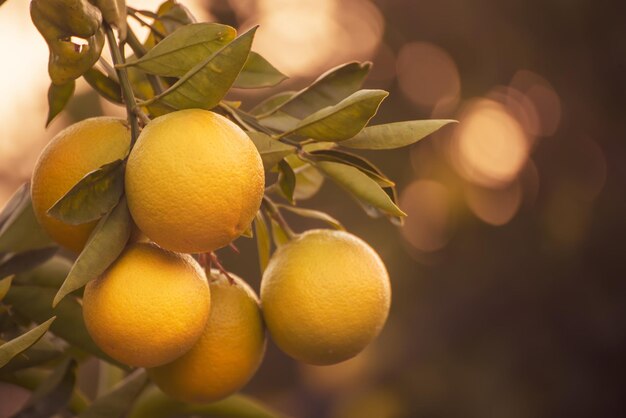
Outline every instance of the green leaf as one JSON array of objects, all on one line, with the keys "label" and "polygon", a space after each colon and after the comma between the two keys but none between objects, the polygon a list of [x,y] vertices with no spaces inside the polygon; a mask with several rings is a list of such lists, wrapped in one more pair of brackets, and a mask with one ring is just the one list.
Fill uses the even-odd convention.
[{"label": "green leaf", "polygon": [[126,0],[95,0],[96,4],[101,11],[104,21],[118,29],[120,39],[125,41],[127,32],[127,25],[126,18],[127,14],[126,7]]},{"label": "green leaf", "polygon": [[131,374],[117,385],[109,392],[95,400],[87,409],[80,413],[79,418],[98,418],[121,417],[126,416],[127,412],[132,408],[134,402],[144,389],[148,381],[145,370],[140,369]]},{"label": "green leaf", "polygon": [[83,77],[94,90],[103,97],[113,103],[118,104],[123,104],[120,84],[115,80],[109,77],[99,70],[93,67],[83,74]]},{"label": "green leaf", "polygon": [[343,226],[338,220],[324,212],[319,211],[315,210],[298,207],[287,205],[278,204],[277,206],[282,209],[289,211],[303,217],[315,219],[320,220],[326,223],[336,229],[341,230],[346,230]]},{"label": "green leaf", "polygon": [[343,151],[329,149],[327,150],[316,150],[311,152],[310,155],[317,161],[325,161],[338,162],[354,166],[372,178],[383,188],[395,186],[395,183],[388,178],[375,166],[367,160],[357,155]]},{"label": "green leaf", "polygon": [[23,272],[15,276],[14,280],[14,284],[21,285],[33,285],[45,287],[51,287],[58,290],[67,276],[73,264],[73,262],[59,255],[56,255],[45,262],[31,270]]},{"label": "green leaf", "polygon": [[261,272],[263,272],[267,266],[268,262],[269,262],[271,245],[268,227],[266,222],[261,212],[262,211],[258,211],[255,217],[254,223],[257,246],[258,258]]},{"label": "green leaf", "polygon": [[77,364],[74,359],[68,359],[55,368],[53,372],[35,391],[25,406],[12,418],[38,418],[51,417],[65,408],[71,399],[76,381],[76,374]]},{"label": "green leaf", "polygon": [[239,74],[247,59],[257,27],[253,28],[220,49],[198,64],[190,70],[171,87],[160,95],[139,104],[146,105],[158,101],[177,109],[196,108],[210,109],[216,106],[228,91]]},{"label": "green leaf", "polygon": [[443,127],[451,123],[456,123],[456,120],[416,120],[371,126],[367,127],[355,136],[340,143],[341,147],[342,146],[358,149],[370,149],[374,150],[391,149],[407,146],[419,141]]},{"label": "green leaf", "polygon": [[274,244],[278,247],[285,244],[290,241],[289,233],[277,222],[271,217],[269,217],[270,221],[272,236]]},{"label": "green leaf", "polygon": [[[305,162],[293,169],[296,176],[296,186],[293,195],[294,201],[304,200],[308,199],[315,195],[320,189],[324,180],[324,176],[313,166],[309,162]],[[294,167],[290,158],[288,161],[291,166]]]},{"label": "green leaf", "polygon": [[68,224],[77,225],[99,219],[117,204],[123,192],[124,184],[124,173],[125,165],[124,160],[119,159],[103,166],[87,174],[48,210],[48,214]]},{"label": "green leaf", "polygon": [[53,317],[22,335],[5,343],[0,346],[0,368],[1,368],[8,364],[10,360],[26,350],[37,342],[48,330],[56,318],[57,317]]},{"label": "green leaf", "polygon": [[15,275],[10,275],[10,276],[0,279],[0,301],[3,301],[2,300],[7,293],[11,286],[14,276]]},{"label": "green leaf", "polygon": [[286,161],[282,160],[278,163],[279,172],[280,172],[278,180],[279,188],[284,196],[289,202],[293,203],[293,195],[296,184],[296,177],[294,172],[290,165]]},{"label": "green leaf", "polygon": [[38,222],[33,211],[30,193],[30,187],[29,183],[24,183],[13,195],[0,214],[0,253],[5,252],[21,252],[29,250],[38,249],[50,246],[52,242]]},{"label": "green leaf", "polygon": [[126,201],[123,197],[117,206],[108,214],[99,221],[86,244],[52,302],[54,308],[64,297],[75,290],[80,289],[91,280],[96,278],[101,274],[116,260],[123,250],[130,236],[132,227],[131,217],[127,207]]},{"label": "green leaf", "polygon": [[58,248],[56,247],[47,247],[42,249],[29,250],[24,252],[7,254],[0,259],[0,277],[5,277],[9,275],[14,275],[33,268],[43,263],[52,257],[57,252]]},{"label": "green leaf", "polygon": [[67,344],[51,334],[52,333],[46,333],[39,340],[27,349],[10,360],[11,361],[0,369],[0,376],[5,377],[16,372],[42,365],[53,360],[57,360],[64,355],[64,350]]},{"label": "green leaf", "polygon": [[233,87],[250,89],[248,88],[256,88],[271,87],[276,85],[288,78],[279,71],[260,54],[251,51],[245,64],[241,72],[235,81]]},{"label": "green leaf", "polygon": [[290,145],[285,144],[277,140],[273,139],[268,135],[260,132],[252,131],[246,132],[256,147],[262,159],[264,167],[266,171],[272,168],[282,160],[286,156],[295,153],[296,148]]},{"label": "green leaf", "polygon": [[290,131],[283,135],[288,135],[292,133],[317,140],[326,141],[341,141],[351,138],[361,131],[375,114],[382,101],[387,97],[388,93],[381,90],[359,90],[337,104],[320,110],[312,114],[301,121]]},{"label": "green leaf", "polygon": [[236,37],[236,30],[230,26],[213,23],[197,23],[180,27],[165,38],[138,60],[120,66],[135,66],[149,73],[169,77],[180,77],[230,42]]},{"label": "green leaf", "polygon": [[269,97],[258,104],[249,111],[250,114],[256,116],[266,113],[270,113],[277,109],[288,100],[292,98],[297,92],[291,91],[284,91],[286,92],[281,92]]},{"label": "green leaf", "polygon": [[164,394],[154,386],[150,386],[139,399],[127,418],[166,418],[182,416],[210,417],[213,418],[221,417],[254,418],[278,418],[280,415],[270,410],[258,402],[247,396],[237,394],[220,401],[207,404],[194,404],[177,401],[169,397]]},{"label": "green leaf", "polygon": [[5,297],[5,301],[19,314],[35,322],[42,322],[55,314],[59,319],[52,324],[50,330],[57,336],[63,339],[72,345],[84,351],[111,363],[120,365],[100,350],[90,337],[84,324],[81,304],[73,297],[65,297],[53,310],[52,303],[57,290],[52,288],[29,285],[13,285]]},{"label": "green leaf", "polygon": [[334,68],[322,75],[308,87],[302,90],[283,103],[280,107],[269,110],[265,113],[258,113],[260,118],[266,117],[279,110],[296,118],[303,118],[325,107],[334,105],[358,90],[361,86],[371,67],[371,62],[360,63],[356,62],[351,62]]},{"label": "green leaf", "polygon": [[377,182],[358,169],[349,165],[327,161],[318,161],[313,164],[330,178],[353,195],[357,199],[362,202],[373,206],[390,215],[402,217],[406,215],[393,201],[389,195],[379,186]]},{"label": "green leaf", "polygon": [[51,122],[65,107],[73,95],[75,88],[75,81],[73,79],[62,85],[51,84],[48,90],[48,104],[49,110],[45,126],[47,127]]}]

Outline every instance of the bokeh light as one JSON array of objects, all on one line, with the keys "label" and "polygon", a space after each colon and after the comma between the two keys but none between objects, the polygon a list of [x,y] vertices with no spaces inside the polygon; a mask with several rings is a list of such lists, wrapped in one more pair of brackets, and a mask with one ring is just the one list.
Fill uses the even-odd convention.
[{"label": "bokeh light", "polygon": [[415,105],[425,108],[441,107],[458,101],[461,86],[459,72],[453,59],[445,50],[431,43],[425,42],[411,42],[402,46],[398,54],[396,63],[398,80],[401,90]]},{"label": "bokeh light", "polygon": [[476,216],[490,225],[499,226],[506,224],[514,217],[518,210],[522,201],[522,189],[519,182],[515,181],[504,188],[493,189],[481,187],[471,184],[467,184],[465,191],[466,198],[469,207]]},{"label": "bokeh light", "polygon": [[528,70],[520,70],[515,74],[510,83],[511,87],[519,91],[531,101],[536,110],[536,114],[539,121],[536,132],[532,133],[536,135],[550,136],[555,133],[559,125],[561,118],[561,107],[560,98],[550,83],[543,77],[535,73]]}]

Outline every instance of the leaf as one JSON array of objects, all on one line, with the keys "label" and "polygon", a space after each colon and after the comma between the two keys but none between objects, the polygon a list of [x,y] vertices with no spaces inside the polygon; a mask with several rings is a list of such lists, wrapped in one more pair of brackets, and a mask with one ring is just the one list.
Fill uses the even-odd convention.
[{"label": "leaf", "polygon": [[245,64],[241,72],[235,81],[233,87],[250,89],[248,88],[256,88],[271,87],[276,85],[288,78],[279,71],[260,54],[251,51]]},{"label": "leaf", "polygon": [[1,345],[0,348],[0,368],[1,368],[8,364],[10,360],[26,350],[37,342],[48,330],[56,318],[57,317],[52,317],[43,323],[14,339]]},{"label": "leaf", "polygon": [[119,159],[103,166],[87,174],[48,210],[48,214],[68,224],[75,225],[81,224],[99,219],[117,204],[123,192],[124,184],[124,173],[125,165],[124,160]]},{"label": "leaf", "polygon": [[457,123],[453,120],[417,120],[370,126],[365,128],[354,137],[341,142],[339,145],[357,149],[370,149],[374,150],[391,149],[407,146],[419,141],[443,127],[451,123]]},{"label": "leaf", "polygon": [[357,155],[343,151],[329,149],[327,150],[316,150],[311,152],[309,156],[313,156],[316,161],[325,161],[338,162],[350,165],[357,168],[369,176],[374,180],[382,187],[392,187],[396,184],[388,178],[375,166],[367,160]]},{"label": "leaf", "polygon": [[125,198],[122,198],[117,206],[108,214],[99,221],[82,251],[76,260],[69,273],[56,295],[53,302],[53,308],[67,295],[73,291],[81,288],[91,280],[96,278],[101,274],[116,260],[123,250],[131,234],[132,222]]},{"label": "leaf", "polygon": [[252,131],[246,132],[256,147],[262,159],[264,167],[266,171],[272,168],[287,155],[294,154],[296,150],[296,148],[290,145],[285,144],[277,140],[273,139],[268,135],[260,132]]},{"label": "leaf", "polygon": [[73,79],[62,85],[51,84],[48,90],[48,104],[49,110],[45,126],[47,127],[51,122],[65,107],[73,95],[75,88],[75,81]]},{"label": "leaf", "polygon": [[13,195],[0,214],[0,253],[5,252],[21,252],[29,250],[43,248],[52,245],[52,242],[40,225],[36,219],[32,206],[29,183],[24,183]]},{"label": "leaf", "polygon": [[283,245],[290,241],[289,234],[285,231],[283,227],[271,217],[269,217],[271,225],[272,237],[276,247]]},{"label": "leaf", "polygon": [[197,23],[180,27],[161,41],[138,60],[121,65],[120,67],[135,66],[148,73],[169,77],[180,77],[230,42],[236,37],[236,30],[230,26],[213,23]]},{"label": "leaf", "polygon": [[123,104],[120,84],[115,80],[109,77],[99,70],[93,67],[83,74],[83,77],[94,90],[103,97],[113,103],[118,104]]},{"label": "leaf", "polygon": [[14,277],[14,275],[10,275],[10,276],[0,279],[0,301],[3,301],[2,300],[10,288]]},{"label": "leaf", "polygon": [[27,403],[13,418],[47,418],[53,416],[67,405],[71,398],[76,381],[76,374],[77,364],[74,359],[68,359],[55,368],[53,372],[34,392]]},{"label": "leaf", "polygon": [[223,400],[207,404],[194,404],[177,401],[169,397],[164,394],[154,386],[150,386],[138,400],[128,418],[167,418],[175,416],[183,416],[208,417],[215,418],[219,417],[256,418],[277,418],[280,416],[250,397],[238,394],[233,395]]},{"label": "leaf", "polygon": [[24,252],[8,254],[1,259],[0,260],[0,277],[17,274],[33,268],[43,263],[52,257],[57,252],[58,248],[56,247],[46,247],[41,249],[29,250]]},{"label": "leaf", "polygon": [[280,173],[278,181],[279,187],[283,195],[289,202],[293,203],[293,195],[296,184],[296,179],[295,174],[293,170],[289,164],[285,161],[281,160],[278,165]]},{"label": "leaf", "polygon": [[55,335],[63,339],[72,345],[84,351],[111,363],[120,365],[101,351],[89,336],[83,320],[81,304],[73,297],[65,297],[53,310],[52,302],[57,290],[52,288],[29,285],[13,285],[5,297],[5,301],[19,314],[35,322],[42,322],[51,316],[56,315],[59,319],[53,323],[50,329]]},{"label": "leaf", "polygon": [[259,259],[260,271],[263,272],[267,266],[268,262],[269,262],[271,245],[268,227],[266,222],[261,212],[259,210],[255,217],[254,223],[257,246],[258,258]]},{"label": "leaf", "polygon": [[214,53],[191,69],[171,87],[164,92],[147,101],[139,104],[146,105],[158,101],[177,109],[196,108],[210,109],[216,106],[228,91],[239,74],[247,59],[257,27],[254,27]]},{"label": "leaf", "polygon": [[288,205],[284,205],[278,204],[279,208],[287,210],[300,216],[315,219],[320,220],[328,224],[334,228],[340,230],[346,230],[341,223],[333,217],[324,212],[319,211],[315,210],[292,206]]},{"label": "leaf", "polygon": [[320,110],[312,114],[301,121],[293,128],[291,132],[287,132],[283,135],[288,135],[292,133],[317,140],[328,141],[341,141],[353,137],[365,127],[371,118],[375,115],[380,104],[387,96],[387,92],[380,90],[360,90],[351,95],[337,104]]},{"label": "leaf", "polygon": [[131,409],[134,402],[144,389],[148,381],[145,370],[140,369],[131,374],[117,385],[110,391],[97,399],[85,410],[79,414],[79,418],[98,418],[121,417],[126,416],[127,412]]},{"label": "leaf", "polygon": [[264,113],[270,113],[278,108],[288,100],[292,98],[297,92],[291,91],[284,91],[286,92],[281,92],[269,97],[258,104],[248,112],[252,115],[257,116]]},{"label": "leaf", "polygon": [[11,361],[0,369],[1,376],[3,377],[25,369],[31,369],[35,367],[60,358],[64,353],[64,349],[68,345],[50,333],[45,333],[40,339],[26,350],[11,359]]},{"label": "leaf", "polygon": [[407,216],[393,201],[390,197],[375,181],[355,167],[339,163],[327,161],[318,161],[313,164],[339,185],[351,193],[355,198],[364,203],[369,204],[377,208],[390,215],[397,216]]},{"label": "leaf", "polygon": [[52,287],[57,291],[66,278],[73,263],[73,262],[58,255],[56,255],[45,262],[31,270],[23,272],[15,276],[14,280],[14,284],[21,285],[33,285],[45,287]]},{"label": "leaf", "polygon": [[127,32],[126,11],[126,0],[95,0],[96,4],[101,11],[104,21],[118,29],[120,39],[125,41]]},{"label": "leaf", "polygon": [[[324,176],[313,166],[310,163],[306,162],[293,169],[296,176],[296,186],[293,195],[294,201],[304,200],[308,199],[315,195],[320,189],[324,180]],[[289,164],[294,167],[290,159],[288,160]]]},{"label": "leaf", "polygon": [[303,118],[321,109],[335,104],[342,100],[356,91],[360,88],[371,66],[370,62],[361,63],[355,62],[351,62],[334,68],[323,74],[308,87],[300,91],[280,106],[265,113],[259,114],[259,118],[267,117],[278,110],[297,118]]}]

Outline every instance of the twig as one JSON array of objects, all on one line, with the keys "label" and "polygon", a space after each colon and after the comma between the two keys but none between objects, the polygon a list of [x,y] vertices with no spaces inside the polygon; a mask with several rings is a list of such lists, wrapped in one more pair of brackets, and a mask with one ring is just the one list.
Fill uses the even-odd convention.
[{"label": "twig", "polygon": [[[146,48],[144,46],[139,40],[135,34],[129,26],[127,33],[127,37],[126,41],[133,51],[136,57],[139,58],[143,57],[147,52]],[[164,91],[163,86],[159,78],[152,74],[145,74],[152,87],[156,96]]]},{"label": "twig", "polygon": [[213,252],[212,251],[209,255],[210,261],[214,264],[215,264],[218,269],[228,280],[231,286],[235,284],[235,280],[231,277],[228,271],[224,268],[219,259],[217,255]]},{"label": "twig", "polygon": [[266,196],[264,196],[261,204],[265,207],[267,214],[279,224],[289,239],[293,239],[296,235],[293,231],[289,226],[276,205]]}]

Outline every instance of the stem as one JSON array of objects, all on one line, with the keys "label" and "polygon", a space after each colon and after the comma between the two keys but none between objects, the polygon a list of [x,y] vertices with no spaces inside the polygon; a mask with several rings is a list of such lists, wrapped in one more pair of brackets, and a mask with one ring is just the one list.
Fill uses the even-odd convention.
[{"label": "stem", "polygon": [[139,125],[137,115],[135,110],[136,104],[133,90],[129,80],[126,68],[118,68],[117,65],[124,64],[124,58],[122,49],[117,43],[114,33],[110,25],[105,23],[104,26],[114,64],[115,64],[122,91],[123,99],[125,103],[127,112],[128,120],[131,127],[131,148],[135,143],[139,134]]},{"label": "stem", "polygon": [[268,215],[278,223],[285,232],[289,239],[293,239],[296,235],[293,231],[289,226],[277,207],[268,197],[264,196],[263,199],[262,204],[265,208]]},{"label": "stem", "polygon": [[[147,52],[144,46],[139,40],[135,34],[129,26],[127,33],[127,42],[133,51],[136,57],[139,58],[143,57]],[[163,86],[159,78],[152,74],[146,74],[147,79],[150,83],[155,95],[159,95],[164,91]]]},{"label": "stem", "polygon": [[137,15],[137,11],[129,7],[127,7],[128,13],[133,18],[142,25],[148,27],[154,34],[158,36],[162,39],[166,37],[167,36],[155,27],[141,18]]}]

